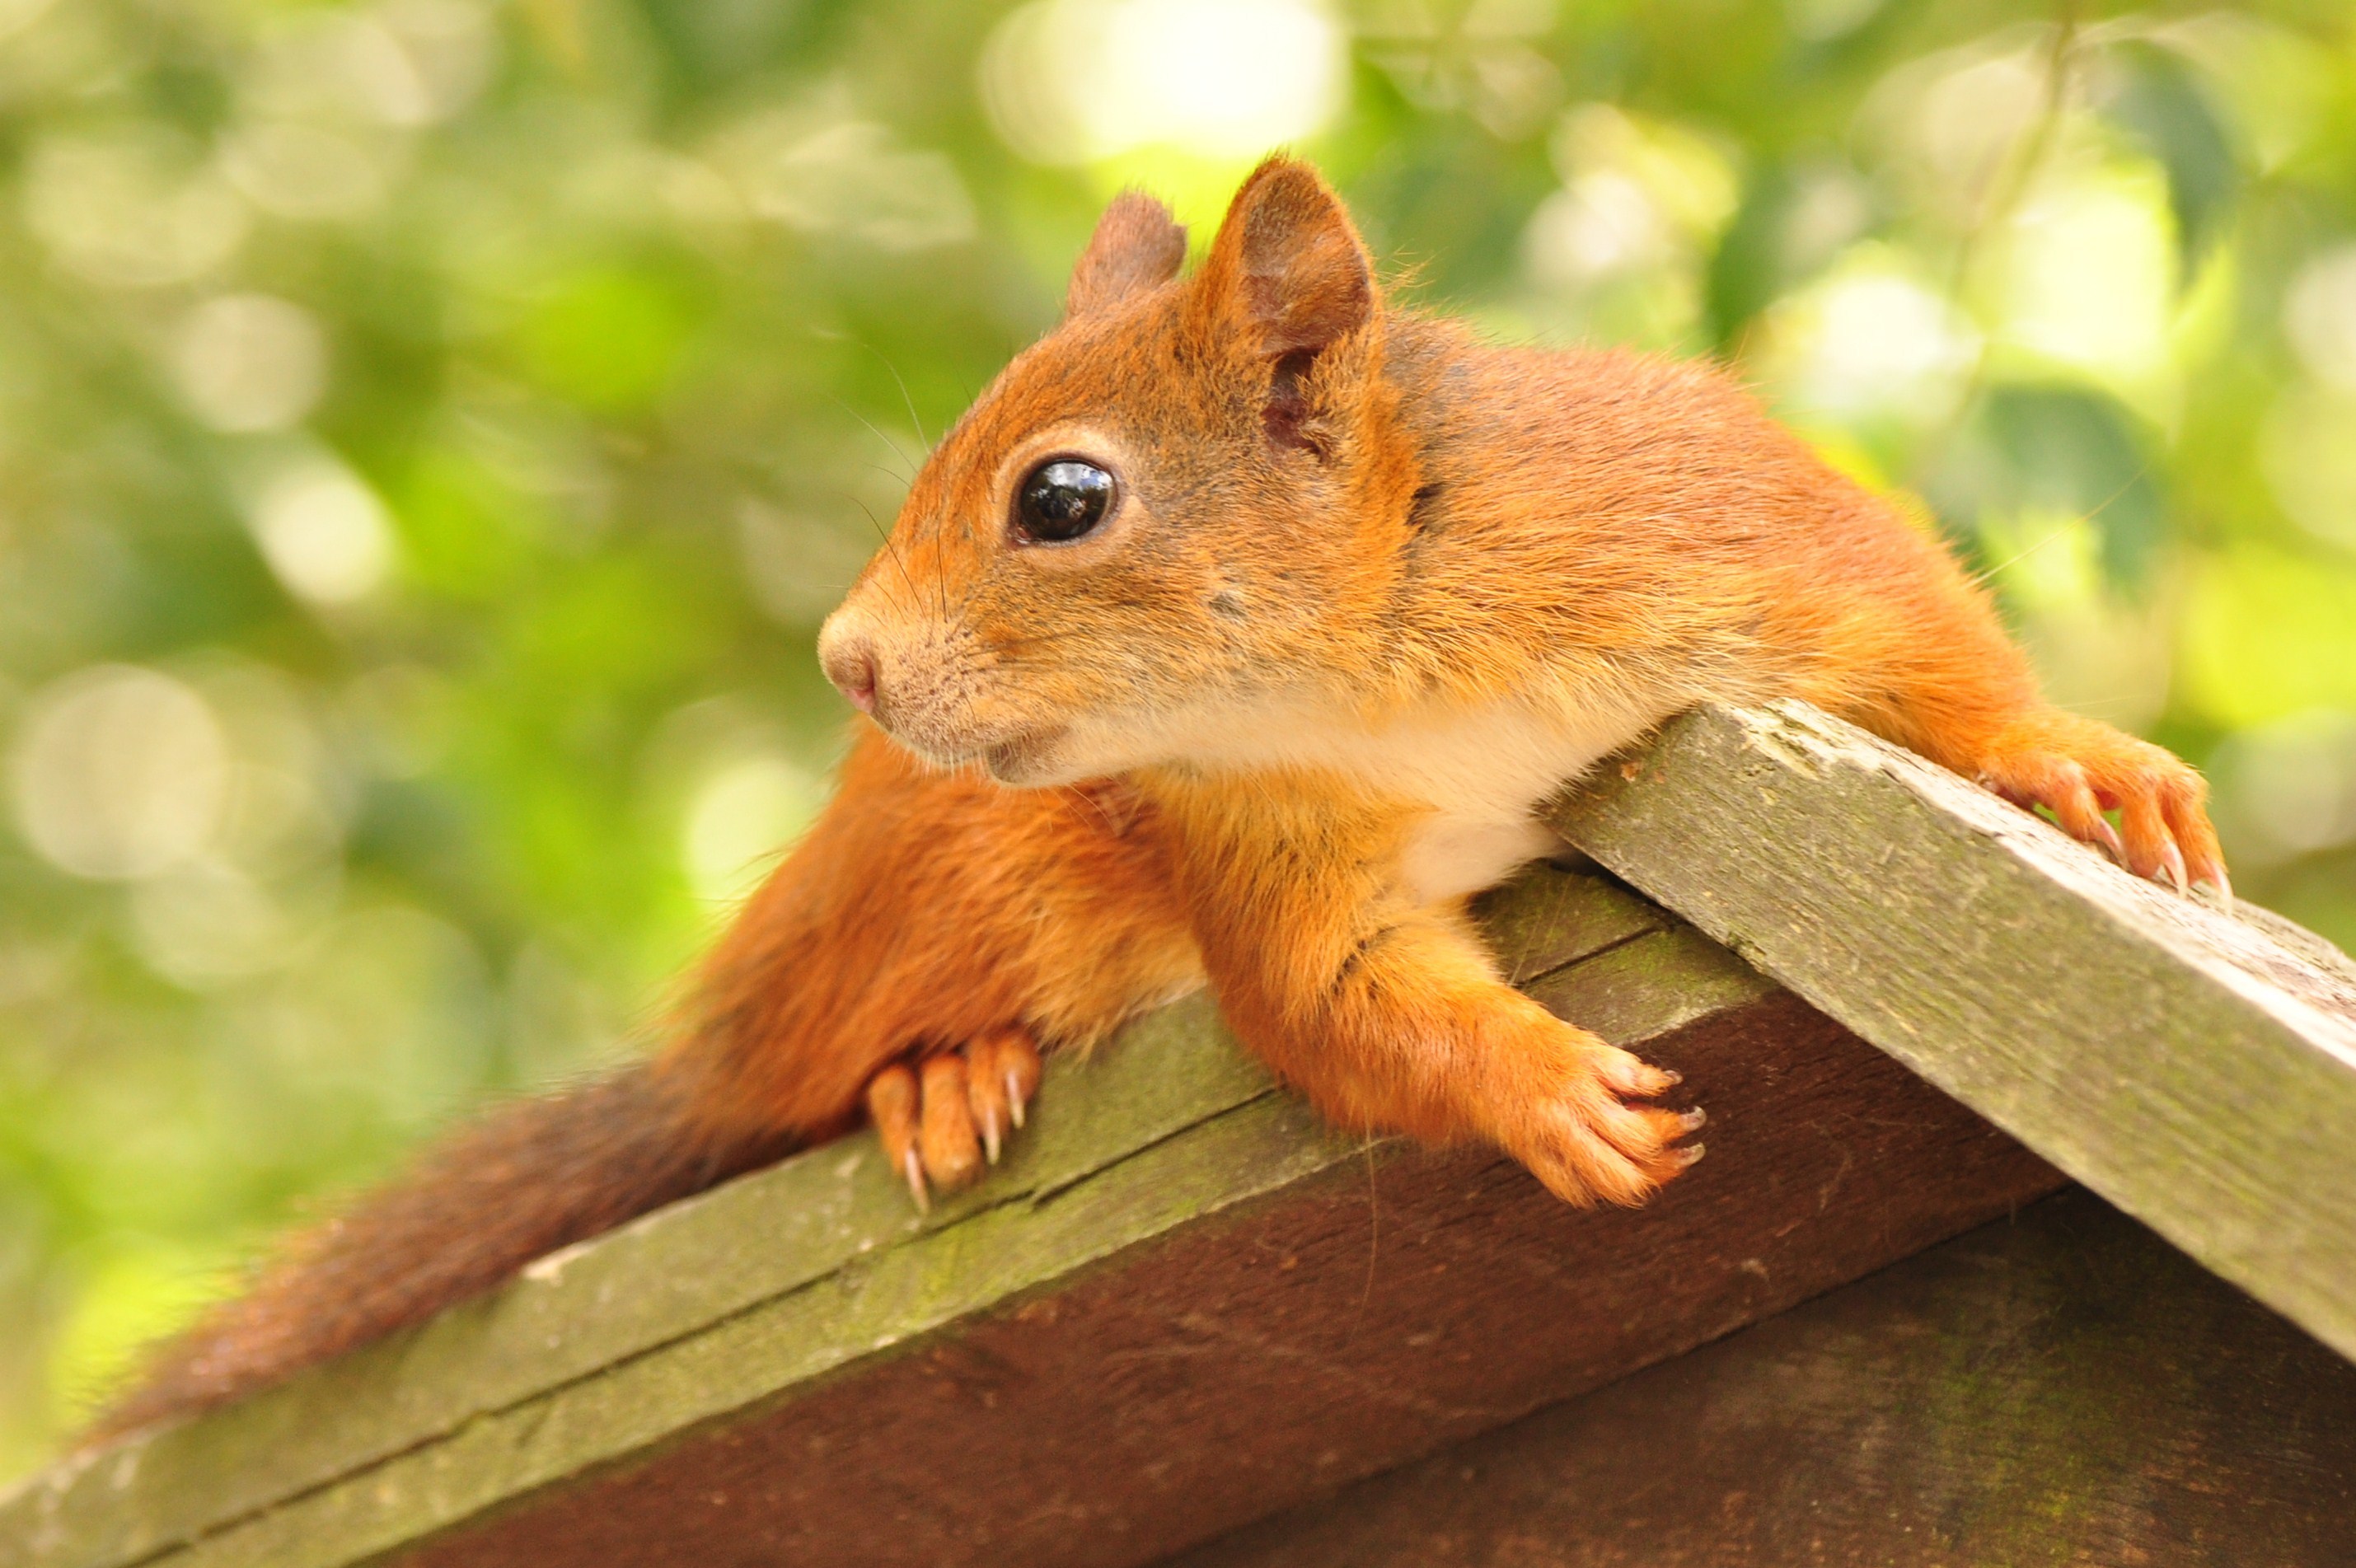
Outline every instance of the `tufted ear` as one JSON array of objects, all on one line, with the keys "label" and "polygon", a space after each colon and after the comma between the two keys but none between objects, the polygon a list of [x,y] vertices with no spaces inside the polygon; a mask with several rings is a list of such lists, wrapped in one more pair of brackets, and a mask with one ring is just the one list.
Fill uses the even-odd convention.
[{"label": "tufted ear", "polygon": [[1272,357],[1314,355],[1365,323],[1374,311],[1375,294],[1368,254],[1339,198],[1310,165],[1278,155],[1263,162],[1234,197],[1197,283],[1200,303],[1224,321],[1257,335],[1260,349]]},{"label": "tufted ear", "polygon": [[1185,231],[1162,203],[1138,190],[1129,190],[1118,197],[1104,212],[1089,242],[1076,262],[1066,292],[1066,320],[1099,311],[1137,292],[1167,282],[1177,274],[1186,254]]}]

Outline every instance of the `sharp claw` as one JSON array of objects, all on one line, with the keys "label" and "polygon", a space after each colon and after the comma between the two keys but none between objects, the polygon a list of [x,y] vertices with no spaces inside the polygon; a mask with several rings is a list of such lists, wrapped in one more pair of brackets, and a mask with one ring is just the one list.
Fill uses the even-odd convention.
[{"label": "sharp claw", "polygon": [[920,1159],[916,1151],[912,1148],[904,1154],[904,1174],[915,1202],[920,1214],[929,1214],[930,1202]]},{"label": "sharp claw", "polygon": [[1001,1143],[996,1114],[993,1110],[984,1116],[981,1133],[988,1163],[993,1166],[1000,1161]]},{"label": "sharp claw", "polygon": [[1012,1068],[1005,1072],[1005,1080],[1009,1102],[1009,1113],[1013,1127],[1019,1131],[1025,1125],[1025,1109],[1016,1073]]},{"label": "sharp claw", "polygon": [[2172,842],[2166,845],[2162,859],[2162,868],[2179,895],[2189,895],[2190,889],[2187,870],[2180,849]]},{"label": "sharp claw", "polygon": [[1706,1145],[1697,1143],[1681,1147],[1671,1151],[1684,1168],[1689,1168],[1701,1160],[1706,1151]]},{"label": "sharp claw", "polygon": [[2197,887],[2206,883],[2213,889],[2220,907],[2228,912],[2232,912],[2235,907],[2234,896],[2223,868],[2212,859],[2203,862],[2192,880],[2192,885]]},{"label": "sharp claw", "polygon": [[1688,1133],[1697,1130],[1706,1125],[1708,1119],[1706,1110],[1700,1107],[1695,1107],[1682,1114],[1680,1121],[1683,1131]]}]

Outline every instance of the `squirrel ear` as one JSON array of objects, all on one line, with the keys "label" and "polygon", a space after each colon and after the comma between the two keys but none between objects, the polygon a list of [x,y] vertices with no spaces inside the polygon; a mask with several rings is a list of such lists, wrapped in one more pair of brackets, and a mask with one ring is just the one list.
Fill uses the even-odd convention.
[{"label": "squirrel ear", "polygon": [[1368,320],[1376,302],[1371,268],[1365,246],[1337,196],[1310,165],[1278,155],[1263,162],[1234,197],[1199,278],[1200,298],[1219,315],[1258,333],[1263,351],[1273,357],[1316,353]]},{"label": "squirrel ear", "polygon": [[1135,189],[1123,192],[1108,207],[1076,266],[1067,288],[1066,319],[1076,318],[1104,308],[1138,291],[1165,283],[1176,275],[1186,255],[1185,230],[1161,202]]}]

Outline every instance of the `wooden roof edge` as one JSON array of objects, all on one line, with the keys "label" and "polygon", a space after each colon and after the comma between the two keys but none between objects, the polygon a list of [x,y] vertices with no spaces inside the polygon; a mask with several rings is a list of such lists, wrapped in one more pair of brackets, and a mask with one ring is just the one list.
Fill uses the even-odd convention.
[{"label": "wooden roof edge", "polygon": [[1583,852],[2016,1136],[2058,1167],[2337,1349],[2356,1359],[2356,963],[2319,936],[2265,911],[2183,895],[2130,876],[2098,853],[1972,784],[1803,703],[1704,709],[1685,715],[1557,808],[1555,825]]},{"label": "wooden roof edge", "polygon": [[[1802,707],[1691,713],[1558,808],[1565,836],[1655,904],[1603,880],[1540,868],[1490,902],[1485,918],[1512,976],[1559,1012],[1678,1068],[1712,1113],[1711,1157],[1642,1212],[1574,1213],[1485,1151],[1423,1156],[1323,1131],[1237,1051],[1201,997],[1147,1018],[1095,1061],[1054,1063],[1034,1125],[986,1184],[918,1220],[864,1136],[811,1152],[549,1259],[491,1296],[230,1409],[64,1464],[0,1497],[0,1568],[346,1568],[364,1563],[721,1563],[760,1541],[774,1560],[880,1563],[867,1513],[885,1508],[908,1563],[1023,1561],[1044,1568],[1131,1563],[1629,1372],[2001,1214],[2061,1179],[1982,1115],[2347,1355],[2356,1349],[2356,969],[2316,937],[2141,884],[1984,791]],[[1055,1522],[1077,1507],[1106,1528],[1076,1532]]]},{"label": "wooden roof edge", "polygon": [[2051,1168],[1698,933],[1605,879],[1540,867],[1486,902],[1483,916],[1510,974],[1547,1005],[1679,1070],[1713,1115],[1710,1159],[1642,1211],[1569,1210],[1492,1150],[1419,1151],[1327,1131],[1237,1051],[1202,997],[1146,1018],[1092,1061],[1052,1061],[1034,1122],[988,1181],[918,1219],[864,1134],[801,1156],[552,1257],[496,1294],[237,1405],[60,1465],[0,1497],[0,1568],[352,1568],[360,1563],[716,1563],[766,1541],[766,1560],[872,1564],[887,1538],[910,1563],[1015,1562],[1076,1568],[1142,1561],[1687,1349],[2012,1210],[2061,1180]]}]

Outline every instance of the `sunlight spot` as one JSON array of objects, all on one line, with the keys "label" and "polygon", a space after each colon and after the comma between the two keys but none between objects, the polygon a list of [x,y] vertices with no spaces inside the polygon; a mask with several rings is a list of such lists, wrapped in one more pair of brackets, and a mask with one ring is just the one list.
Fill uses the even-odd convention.
[{"label": "sunlight spot", "polygon": [[246,127],[224,137],[221,164],[230,183],[260,208],[278,217],[298,219],[353,219],[378,209],[389,195],[391,172],[383,160],[352,137],[303,123],[272,122]]},{"label": "sunlight spot", "polygon": [[285,587],[298,597],[321,605],[346,605],[369,596],[383,584],[394,562],[394,536],[383,504],[365,483],[340,462],[321,453],[291,463],[263,487],[249,521],[265,560]]},{"label": "sunlight spot", "polygon": [[5,38],[27,27],[39,19],[51,6],[53,0],[0,0],[0,38]]},{"label": "sunlight spot", "polygon": [[1797,405],[1839,417],[1859,418],[1886,411],[1918,420],[1935,418],[1952,407],[1979,352],[1978,338],[1970,325],[1945,299],[1869,251],[1821,284],[1781,302],[1770,318],[1770,344],[1763,357]]},{"label": "sunlight spot", "polygon": [[2263,471],[2275,497],[2291,517],[2319,539],[2356,549],[2356,397],[2319,388],[2293,386],[2278,398],[2261,426],[2258,447]]},{"label": "sunlight spot", "polygon": [[2043,190],[2026,202],[2011,223],[2001,272],[2001,340],[2116,382],[2140,382],[2168,365],[2169,318],[2176,283],[2175,242],[2164,185],[2157,169],[2111,170]]},{"label": "sunlight spot", "polygon": [[781,850],[813,820],[824,798],[823,785],[807,772],[779,756],[758,755],[740,758],[719,768],[696,790],[686,815],[681,855],[692,888],[701,899],[730,902],[750,892]]},{"label": "sunlight spot", "polygon": [[214,713],[195,690],[177,679],[137,667],[105,664],[68,676],[36,697],[15,749],[14,787],[18,820],[28,841],[46,859],[77,876],[101,880],[150,877],[190,860],[207,846],[220,818],[230,784],[230,749]]},{"label": "sunlight spot", "polygon": [[182,139],[158,132],[132,132],[89,138],[56,137],[32,148],[24,189],[27,220],[65,267],[95,283],[145,288],[180,283],[204,275],[225,262],[245,240],[249,215],[236,192],[209,170],[197,166],[195,150]]},{"label": "sunlight spot", "polygon": [[206,423],[223,432],[250,432],[284,429],[301,421],[317,402],[326,383],[326,344],[320,327],[309,312],[284,301],[259,293],[220,296],[198,306],[183,323],[172,357],[177,379],[190,406]]},{"label": "sunlight spot", "polygon": [[2344,389],[2356,391],[2356,244],[2340,246],[2310,261],[2299,272],[2287,293],[2285,311],[2285,330],[2293,347],[2314,375]]},{"label": "sunlight spot", "polygon": [[140,954],[155,970],[188,989],[201,989],[262,973],[283,961],[292,949],[297,934],[287,912],[266,889],[234,866],[209,858],[139,883],[132,901],[133,929]]},{"label": "sunlight spot", "polygon": [[975,207],[949,157],[940,152],[900,146],[886,127],[870,120],[845,118],[812,125],[809,116],[789,111],[756,118],[730,134],[719,155],[733,175],[745,208],[762,218],[807,232],[835,233],[889,251],[907,251],[958,243],[971,238],[976,226]]},{"label": "sunlight spot", "polygon": [[1168,144],[1205,155],[1246,158],[1316,133],[1339,108],[1346,87],[1345,39],[1332,15],[1309,0],[1039,0],[1010,16],[992,35],[981,58],[981,92],[991,120],[1010,146],[1037,163],[1075,164],[1099,161],[1147,144]]},{"label": "sunlight spot", "polygon": [[1579,286],[1599,277],[1657,262],[1666,255],[1672,242],[1667,225],[1650,196],[1635,179],[1615,170],[1600,170],[1580,176],[1541,203],[1532,219],[1525,240],[1531,272],[1538,282],[1556,286]]}]

